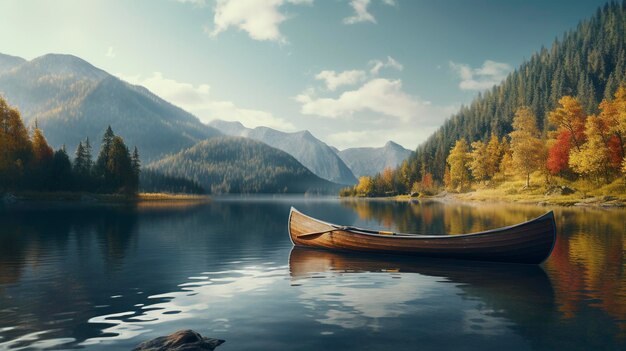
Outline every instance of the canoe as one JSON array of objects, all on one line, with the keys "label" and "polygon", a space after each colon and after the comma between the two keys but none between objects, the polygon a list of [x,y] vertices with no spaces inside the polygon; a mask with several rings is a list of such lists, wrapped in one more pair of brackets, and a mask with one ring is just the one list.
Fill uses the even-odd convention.
[{"label": "canoe", "polygon": [[334,250],[367,252],[391,254],[414,255],[428,257],[533,264],[540,264],[550,256],[556,240],[556,226],[553,211],[526,222],[506,227],[468,234],[448,235],[427,235],[387,232],[333,224],[306,215],[291,207],[288,225],[290,238],[294,246],[310,247]]}]

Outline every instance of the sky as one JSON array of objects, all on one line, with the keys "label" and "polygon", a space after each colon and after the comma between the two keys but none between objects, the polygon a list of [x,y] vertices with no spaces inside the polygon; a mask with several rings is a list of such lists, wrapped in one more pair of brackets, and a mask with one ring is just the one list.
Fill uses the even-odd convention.
[{"label": "sky", "polygon": [[192,113],[205,122],[217,119],[242,122],[247,127],[267,126],[288,132],[306,129],[325,142],[340,149],[352,147],[379,147],[392,140],[411,150],[420,144],[463,104],[468,104],[480,92],[500,82],[511,71],[543,46],[548,47],[566,31],[574,29],[580,20],[590,17],[606,0],[295,0],[1,0],[0,5],[0,52],[30,59],[49,53],[73,54],[131,83],[143,85],[161,97]]}]

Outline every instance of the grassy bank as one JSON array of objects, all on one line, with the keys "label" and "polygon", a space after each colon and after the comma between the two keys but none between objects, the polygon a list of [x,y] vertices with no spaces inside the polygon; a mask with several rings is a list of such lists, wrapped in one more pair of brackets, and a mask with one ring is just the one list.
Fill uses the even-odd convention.
[{"label": "grassy bank", "polygon": [[[441,192],[437,195],[431,196],[420,195],[419,199],[430,198],[438,198],[450,200],[457,200],[475,202],[506,202],[526,204],[567,206],[612,207],[626,207],[626,184],[623,179],[619,179],[609,184],[596,184],[585,180],[571,181],[559,178],[553,178],[548,185],[543,177],[536,175],[531,178],[531,185],[526,188],[524,180],[511,180],[504,182],[485,184],[474,184],[471,189],[465,192]],[[399,201],[407,201],[412,198],[407,195],[393,197]]]}]

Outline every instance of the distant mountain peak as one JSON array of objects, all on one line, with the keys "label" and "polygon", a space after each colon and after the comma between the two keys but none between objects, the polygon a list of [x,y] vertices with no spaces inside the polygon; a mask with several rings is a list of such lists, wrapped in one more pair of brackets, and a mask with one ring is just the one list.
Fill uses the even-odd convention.
[{"label": "distant mountain peak", "polygon": [[387,167],[394,168],[411,155],[411,151],[392,141],[388,141],[383,147],[375,148],[371,147],[351,148],[340,151],[338,154],[342,159],[351,169],[355,176],[359,177],[364,176],[372,176],[383,171]]},{"label": "distant mountain peak", "polygon": [[386,148],[403,148],[402,146],[390,140],[383,146]]},{"label": "distant mountain peak", "polygon": [[13,69],[25,62],[27,62],[26,60],[20,57],[4,54],[0,53],[0,74]]},{"label": "distant mountain peak", "polygon": [[103,79],[109,75],[106,72],[96,67],[79,57],[69,54],[60,54],[53,53],[40,56],[30,61],[29,70],[34,68],[44,72],[59,74],[72,74],[76,76],[97,80]]},{"label": "distant mountain peak", "polygon": [[209,125],[221,131],[222,133],[233,136],[242,136],[261,141],[271,146],[286,152],[293,156],[301,163],[319,177],[341,184],[352,184],[356,183],[356,179],[347,165],[341,159],[336,152],[323,142],[318,139],[307,130],[289,133],[276,130],[268,127],[262,126],[253,129],[247,128],[237,122],[229,122],[216,120],[209,123]]}]

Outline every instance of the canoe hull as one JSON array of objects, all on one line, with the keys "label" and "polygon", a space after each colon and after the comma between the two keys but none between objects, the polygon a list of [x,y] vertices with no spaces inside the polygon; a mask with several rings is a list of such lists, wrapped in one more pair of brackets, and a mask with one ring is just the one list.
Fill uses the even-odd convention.
[{"label": "canoe hull", "polygon": [[[308,216],[292,208],[289,219],[289,234],[294,246],[311,247],[347,251],[373,252],[443,258],[535,264],[539,264],[549,257],[556,241],[556,227],[553,213],[550,212],[533,220],[513,226],[477,233],[460,235],[418,235],[414,236],[382,235],[342,230],[335,225]],[[321,232],[326,230],[330,231],[321,234],[300,236],[309,233]]]}]

